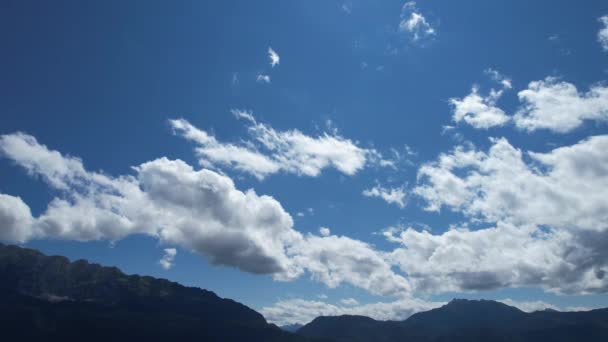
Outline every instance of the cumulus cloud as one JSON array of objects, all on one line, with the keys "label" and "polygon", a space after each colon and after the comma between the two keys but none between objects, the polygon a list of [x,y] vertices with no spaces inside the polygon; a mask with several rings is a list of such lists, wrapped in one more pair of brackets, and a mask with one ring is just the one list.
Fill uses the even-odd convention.
[{"label": "cumulus cloud", "polygon": [[600,84],[594,85],[585,93],[579,92],[575,85],[549,77],[544,80],[530,82],[527,89],[518,92],[519,99],[523,104],[514,117],[516,126],[527,131],[534,131],[540,129],[547,129],[559,133],[566,133],[582,125],[585,120],[595,120],[604,122],[608,120],[608,87]]},{"label": "cumulus cloud", "polygon": [[165,250],[164,248],[164,253],[163,257],[159,260],[159,263],[163,269],[168,270],[172,268],[174,264],[174,260],[177,253],[177,250],[174,248],[166,248]]},{"label": "cumulus cloud", "polygon": [[512,87],[510,79],[493,69],[487,69],[485,72],[495,81],[499,83],[502,88],[497,90],[493,88],[487,96],[483,96],[479,94],[479,90],[477,86],[473,86],[470,94],[462,98],[451,98],[449,101],[453,108],[453,114],[452,118],[454,122],[464,122],[478,129],[487,129],[491,127],[504,125],[510,120],[509,116],[501,109],[496,106],[496,103],[507,89]]},{"label": "cumulus cloud", "polygon": [[332,289],[343,283],[353,284],[373,294],[387,296],[404,296],[410,293],[411,288],[407,279],[392,270],[392,266],[386,259],[383,253],[376,250],[367,243],[347,237],[334,235],[326,236],[309,235],[301,244],[295,246],[296,252],[293,256],[294,264],[306,270],[314,280],[321,282]]},{"label": "cumulus cloud", "polygon": [[404,320],[413,314],[422,311],[426,311],[443,305],[446,303],[426,301],[414,298],[402,298],[392,302],[382,302],[367,304],[359,304],[358,302],[348,300],[340,305],[331,304],[323,301],[301,299],[297,298],[295,299],[281,300],[271,306],[264,307],[259,311],[264,315],[267,320],[280,326],[294,323],[305,324],[320,316],[359,315],[370,317],[379,320]]},{"label": "cumulus cloud", "polygon": [[[80,160],[49,149],[30,135],[18,133],[0,136],[0,152],[32,175],[44,179],[50,187],[61,190],[38,217],[33,217],[29,208],[20,198],[0,193],[0,239],[23,242],[33,239],[58,239],[84,241],[99,240],[115,241],[134,234],[144,234],[158,238],[162,244],[178,246],[204,256],[213,264],[235,267],[247,272],[259,274],[272,274],[276,280],[291,280],[307,273],[314,279],[332,287],[347,283],[381,295],[400,295],[409,291],[407,281],[392,270],[382,254],[363,242],[345,237],[312,235],[304,236],[294,229],[292,218],[273,197],[258,194],[253,190],[239,191],[230,178],[208,169],[196,170],[181,160],[170,160],[164,157],[147,162],[133,168],[135,175],[115,177],[86,170]],[[186,129],[187,137],[203,141],[213,141],[205,132]],[[171,251],[167,260],[167,267],[171,262]]]},{"label": "cumulus cloud", "polygon": [[315,137],[307,135],[298,130],[278,131],[266,124],[258,123],[250,112],[233,110],[233,114],[238,118],[244,120],[249,124],[248,130],[253,139],[238,145],[218,142],[216,138],[195,127],[183,119],[169,121],[175,133],[179,134],[198,145],[195,151],[199,157],[201,165],[207,166],[216,165],[231,167],[237,170],[251,174],[261,180],[267,176],[280,171],[313,177],[318,176],[323,169],[332,167],[347,175],[353,175],[370,163],[381,165],[381,154],[374,150],[359,147],[356,142],[341,136],[336,132],[326,132],[319,136]]},{"label": "cumulus cloud", "polygon": [[604,26],[599,30],[597,37],[598,41],[600,44],[603,50],[608,52],[608,15],[606,15],[599,18],[599,22]]},{"label": "cumulus cloud", "polygon": [[326,227],[320,227],[319,230],[319,234],[320,232],[321,236],[325,236],[326,237],[330,235],[331,233],[330,229]]},{"label": "cumulus cloud", "polygon": [[388,188],[383,187],[379,185],[377,185],[369,189],[363,190],[362,194],[367,197],[375,197],[380,198],[386,202],[390,204],[395,204],[401,208],[405,207],[406,196],[404,187]]},{"label": "cumulus cloud", "polygon": [[271,79],[269,75],[262,74],[258,74],[256,78],[256,81],[259,83],[270,83],[271,81]]},{"label": "cumulus cloud", "polygon": [[462,213],[473,222],[495,223],[494,227],[476,230],[457,228],[438,235],[407,229],[397,234],[393,231],[387,233],[390,240],[405,246],[391,253],[414,287],[434,291],[473,290],[504,287],[539,286],[553,292],[574,293],[605,292],[608,288],[608,278],[604,276],[608,268],[608,255],[605,251],[608,241],[608,205],[604,199],[608,196],[608,158],[604,152],[608,147],[608,136],[595,136],[570,146],[557,148],[547,153],[528,152],[525,159],[523,152],[509,144],[506,139],[495,139],[488,153],[459,147],[450,153],[441,155],[437,162],[425,165],[419,171],[419,184],[413,191],[427,202],[426,210],[437,211],[443,207]]},{"label": "cumulus cloud", "polygon": [[398,27],[399,31],[408,33],[413,41],[418,41],[424,38],[429,38],[436,35],[436,30],[431,25],[426,18],[418,9],[414,0],[406,3],[402,6],[401,16],[401,20]]},{"label": "cumulus cloud", "polygon": [[270,60],[271,67],[274,67],[280,63],[280,56],[270,47],[268,48],[268,53]]}]

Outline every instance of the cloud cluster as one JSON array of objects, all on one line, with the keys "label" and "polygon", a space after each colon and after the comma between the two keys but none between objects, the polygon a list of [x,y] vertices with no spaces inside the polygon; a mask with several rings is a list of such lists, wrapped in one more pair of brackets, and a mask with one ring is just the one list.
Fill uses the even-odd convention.
[{"label": "cloud cluster", "polygon": [[541,129],[546,129],[558,133],[567,133],[579,127],[587,120],[592,120],[602,122],[608,121],[608,87],[601,84],[592,85],[587,93],[580,93],[575,85],[552,77],[530,82],[527,88],[522,90],[517,93],[520,104],[514,115],[510,116],[496,105],[504,91],[511,88],[511,81],[490,68],[487,72],[491,77],[502,85],[502,89],[497,90],[492,89],[487,96],[480,95],[478,88],[474,86],[470,94],[463,98],[453,98],[449,100],[453,108],[452,119],[456,122],[464,122],[478,129],[486,129],[507,124],[512,122],[517,128],[531,132]]},{"label": "cloud cluster", "polygon": [[384,161],[377,151],[360,147],[354,142],[341,136],[336,132],[326,132],[319,136],[315,137],[307,135],[298,130],[278,131],[266,124],[258,123],[249,112],[234,110],[233,114],[249,123],[248,129],[253,139],[240,144],[224,143],[220,142],[214,137],[206,132],[195,127],[184,119],[170,120],[169,122],[175,132],[198,145],[195,151],[200,159],[201,165],[208,167],[215,165],[234,168],[239,171],[251,174],[260,180],[279,171],[314,177],[318,176],[326,168],[334,168],[346,175],[353,175],[370,163],[376,163],[380,165]]},{"label": "cloud cluster", "polygon": [[365,189],[362,194],[367,197],[375,197],[380,198],[386,202],[390,204],[394,204],[401,208],[405,208],[406,195],[404,187],[388,188],[383,187],[379,185],[377,185],[369,189]]},{"label": "cloud cluster", "polygon": [[[135,175],[115,177],[86,170],[80,160],[49,149],[30,135],[17,133],[0,136],[0,155],[10,159],[33,176],[40,177],[58,192],[45,211],[35,218],[30,209],[20,198],[0,193],[0,239],[19,242],[45,238],[83,241],[100,240],[116,241],[133,234],[144,234],[158,238],[162,244],[178,246],[205,256],[213,264],[235,267],[247,272],[259,274],[272,274],[276,280],[291,280],[307,273],[313,278],[331,287],[347,283],[380,295],[401,295],[409,290],[407,280],[393,271],[381,254],[366,243],[348,238],[331,235],[329,230],[321,230],[322,236],[304,236],[294,229],[292,218],[273,197],[256,194],[254,190],[240,191],[229,177],[207,169],[196,170],[181,160],[170,160],[164,157],[144,163],[133,168]],[[190,137],[204,141],[211,137],[199,131],[187,131]],[[164,264],[169,267],[175,254],[167,250]]]},{"label": "cloud cluster", "polygon": [[479,94],[479,90],[477,86],[473,86],[471,93],[463,98],[451,98],[449,101],[453,108],[453,121],[458,123],[463,121],[472,126],[478,129],[487,129],[491,127],[503,125],[509,121],[509,116],[501,109],[496,106],[496,103],[507,89],[512,89],[511,81],[506,77],[497,71],[489,68],[486,72],[492,79],[500,84],[502,88],[497,90],[492,88],[490,92],[486,97]]},{"label": "cloud cluster", "polygon": [[408,33],[413,41],[418,41],[424,38],[429,38],[436,35],[436,30],[431,25],[426,18],[418,9],[415,1],[408,1],[402,7],[401,16],[401,20],[398,27],[399,31]]},{"label": "cloud cluster", "polygon": [[595,136],[570,146],[558,148],[546,153],[529,152],[525,155],[504,139],[493,139],[493,145],[487,153],[459,147],[450,153],[441,155],[437,162],[425,165],[419,169],[419,184],[413,191],[427,202],[426,210],[437,211],[444,207],[463,214],[473,222],[494,223],[494,227],[475,230],[464,228],[454,228],[437,235],[409,228],[399,233],[387,232],[388,239],[404,246],[392,252],[393,259],[408,275],[408,279],[414,288],[432,292],[489,289],[504,287],[539,286],[553,292],[568,293],[583,293],[604,292],[608,291],[608,277],[604,277],[608,269],[608,204],[605,200],[608,195],[608,157],[605,152],[608,148],[608,136]]}]

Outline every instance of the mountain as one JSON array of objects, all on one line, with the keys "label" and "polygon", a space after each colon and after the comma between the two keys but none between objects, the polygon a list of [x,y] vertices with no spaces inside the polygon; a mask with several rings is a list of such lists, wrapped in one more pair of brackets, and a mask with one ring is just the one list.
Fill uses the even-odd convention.
[{"label": "mountain", "polygon": [[220,298],[212,292],[146,276],[128,275],[113,267],[105,267],[82,260],[71,262],[65,257],[45,255],[35,250],[0,244],[0,329],[5,340],[32,341],[130,341],[143,340],[151,342],[172,340],[187,341],[296,341],[373,342],[412,341],[420,342],[495,341],[505,342],[552,341],[608,341],[608,308],[582,312],[560,312],[549,310],[527,313],[501,303],[490,301],[454,300],[442,307],[413,315],[405,321],[379,321],[363,316],[348,316],[318,317],[304,327],[290,326],[283,329],[297,329],[297,335],[293,334],[265,321],[262,315],[244,305],[229,299]]},{"label": "mountain", "polygon": [[183,341],[302,341],[308,339],[293,335],[267,323],[262,315],[244,305],[229,299],[220,298],[212,292],[196,288],[183,286],[167,280],[135,275],[127,275],[113,267],[105,267],[82,260],[71,262],[65,257],[45,255],[35,250],[0,244],[0,327],[4,340],[35,341],[74,341],[78,340],[101,341],[133,341],[137,340],[156,341],[178,340]]},{"label": "mountain", "polygon": [[440,341],[444,342],[471,341],[497,341],[506,342],[515,341],[519,342],[536,341],[608,341],[608,309],[601,309],[584,312],[570,312],[542,311],[526,313],[518,309],[499,302],[484,300],[479,301],[456,299],[442,307],[413,315],[405,321],[377,321],[370,318],[358,316],[319,317],[297,331],[302,336],[329,338],[336,341],[364,342],[369,341],[410,341],[425,342]]}]

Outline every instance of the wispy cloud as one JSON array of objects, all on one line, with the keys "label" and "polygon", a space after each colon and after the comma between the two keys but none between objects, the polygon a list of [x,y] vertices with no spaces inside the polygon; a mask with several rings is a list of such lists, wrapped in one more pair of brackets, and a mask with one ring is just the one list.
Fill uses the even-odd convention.
[{"label": "wispy cloud", "polygon": [[409,34],[413,41],[418,41],[424,38],[429,38],[436,35],[436,29],[431,25],[427,19],[416,6],[416,2],[412,1],[408,1],[402,7],[401,16],[401,20],[398,27],[399,31]]},{"label": "wispy cloud", "polygon": [[273,47],[269,47],[268,49],[268,53],[270,60],[271,67],[274,67],[280,63],[280,57],[276,52],[276,51],[271,48]]},{"label": "wispy cloud", "polygon": [[194,142],[199,146],[195,150],[200,159],[201,165],[231,167],[243,172],[249,173],[260,179],[280,171],[300,175],[316,177],[326,168],[334,168],[346,175],[354,175],[368,164],[374,163],[380,165],[384,160],[381,154],[375,150],[359,147],[356,142],[341,136],[334,130],[327,132],[315,137],[307,135],[298,130],[278,131],[268,125],[257,122],[250,112],[239,110],[232,110],[234,116],[248,123],[248,131],[253,139],[240,144],[222,143],[206,132],[195,127],[184,119],[170,120],[169,122],[175,132]]},{"label": "wispy cloud", "polygon": [[256,81],[259,83],[270,83],[271,81],[270,75],[258,74],[256,78]]},{"label": "wispy cloud", "polygon": [[608,15],[604,15],[606,16],[603,16],[598,19],[599,21],[603,26],[598,32],[597,38],[603,50],[608,52]]}]

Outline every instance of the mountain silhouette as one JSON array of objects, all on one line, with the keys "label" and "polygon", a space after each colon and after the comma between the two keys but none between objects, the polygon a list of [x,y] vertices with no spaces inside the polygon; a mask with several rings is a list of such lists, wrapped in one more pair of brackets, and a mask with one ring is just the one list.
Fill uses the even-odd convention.
[{"label": "mountain silhouette", "polygon": [[[551,341],[608,341],[608,308],[582,312],[561,312],[550,310],[527,313],[499,302],[456,299],[439,308],[415,314],[404,321],[378,321],[368,317],[346,315],[342,316],[318,317],[308,324],[299,328],[295,325],[280,328],[267,322],[261,314],[233,300],[221,298],[212,292],[192,287],[186,287],[171,281],[151,277],[125,274],[115,267],[105,267],[82,260],[71,262],[62,256],[47,256],[33,249],[0,244],[0,328],[6,341],[164,341],[305,341],[364,342],[499,341],[504,342]],[[296,335],[286,331],[298,329]]]},{"label": "mountain silhouette", "polygon": [[442,307],[415,314],[404,321],[377,321],[367,317],[351,316],[318,317],[308,324],[299,329],[297,333],[304,336],[330,338],[336,341],[366,342],[371,341],[414,341],[418,342],[445,341],[502,341],[506,342],[549,341],[608,341],[608,309],[601,309],[584,312],[560,312],[553,310],[547,310],[528,313],[499,302],[487,300],[473,300],[455,299]]},{"label": "mountain silhouette", "polygon": [[301,341],[306,339],[284,331],[274,325],[267,323],[262,315],[244,305],[232,300],[220,298],[212,292],[146,276],[128,275],[113,267],[105,267],[82,260],[71,262],[65,257],[44,255],[36,250],[0,244],[0,327],[5,340],[24,341],[135,341],[139,340],[154,341],[178,340],[183,341]]}]

